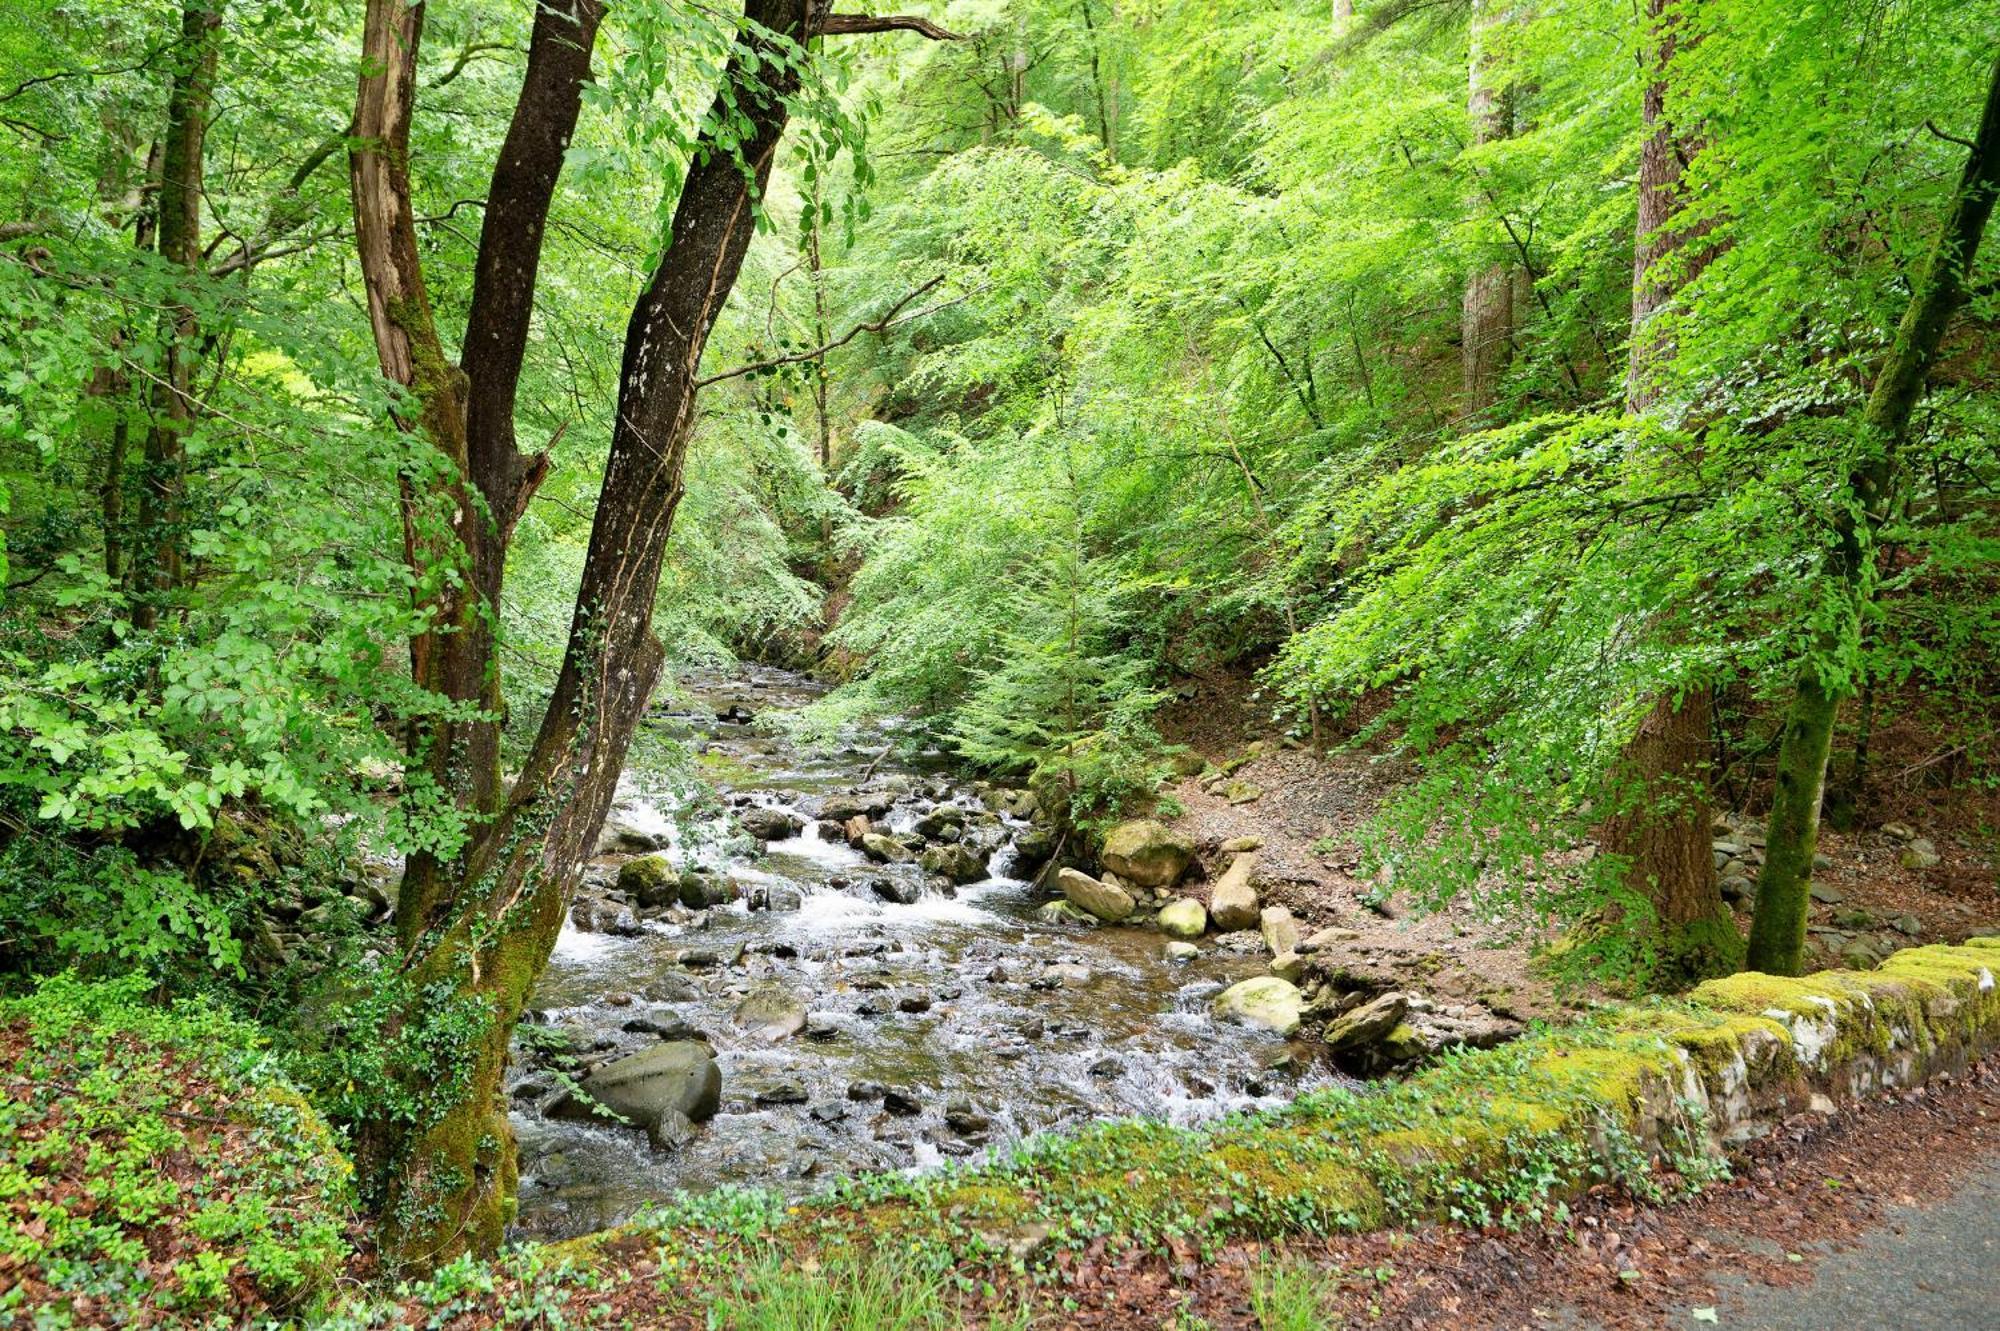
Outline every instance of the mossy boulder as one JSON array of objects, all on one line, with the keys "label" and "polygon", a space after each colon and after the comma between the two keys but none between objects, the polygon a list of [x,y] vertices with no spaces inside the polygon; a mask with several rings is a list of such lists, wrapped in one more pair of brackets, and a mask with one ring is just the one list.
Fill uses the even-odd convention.
[{"label": "mossy boulder", "polygon": [[666,1042],[608,1064],[588,1074],[580,1083],[585,1095],[564,1094],[546,1110],[550,1117],[580,1121],[604,1121],[604,1112],[633,1125],[648,1129],[669,1108],[697,1122],[712,1118],[720,1108],[721,1077],[712,1047],[697,1041]]},{"label": "mossy boulder", "polygon": [[1211,922],[1219,932],[1259,928],[1261,924],[1259,901],[1253,880],[1258,861],[1257,853],[1251,852],[1236,855],[1211,889],[1208,910]]},{"label": "mossy boulder", "polygon": [[978,882],[987,877],[985,856],[972,846],[960,842],[934,846],[924,851],[918,861],[925,871],[939,875],[961,885]]},{"label": "mossy boulder", "polygon": [[1305,997],[1297,986],[1275,976],[1258,976],[1229,986],[1212,1000],[1212,1009],[1219,1019],[1266,1030],[1286,1036],[1296,1033],[1301,1023]]},{"label": "mossy boulder", "polygon": [[1161,932],[1172,938],[1187,940],[1198,939],[1205,933],[1208,921],[1206,908],[1198,901],[1188,898],[1183,898],[1167,904],[1157,914],[1156,923]]},{"label": "mossy boulder", "polygon": [[670,904],[680,896],[680,873],[668,856],[660,853],[652,853],[633,858],[620,866],[617,879],[617,889],[642,907],[654,907]]},{"label": "mossy boulder", "polygon": [[1107,834],[1099,857],[1103,866],[1127,881],[1144,888],[1164,888],[1173,886],[1180,878],[1193,856],[1194,848],[1190,839],[1153,820],[1135,820],[1119,824]]}]

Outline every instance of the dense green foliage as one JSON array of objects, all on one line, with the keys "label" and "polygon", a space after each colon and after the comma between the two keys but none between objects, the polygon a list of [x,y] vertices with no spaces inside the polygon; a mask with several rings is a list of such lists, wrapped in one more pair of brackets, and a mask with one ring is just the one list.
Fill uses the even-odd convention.
[{"label": "dense green foliage", "polygon": [[349,1254],[349,1167],[321,1119],[281,1077],[260,1033],[204,1004],[156,1005],[141,979],[89,985],[61,975],[45,981],[29,996],[0,1002],[0,1075],[7,1087],[0,1123],[0,1264],[8,1275],[0,1309],[10,1322],[48,1328],[163,1319],[190,1325],[241,1321],[305,1308],[325,1294],[337,1267]]}]

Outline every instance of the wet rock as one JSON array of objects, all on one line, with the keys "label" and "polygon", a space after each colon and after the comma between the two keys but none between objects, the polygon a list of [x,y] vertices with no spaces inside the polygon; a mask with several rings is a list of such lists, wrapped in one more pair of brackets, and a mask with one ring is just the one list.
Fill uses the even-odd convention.
[{"label": "wet rock", "polygon": [[622,1024],[620,1028],[625,1033],[651,1036],[664,1041],[684,1041],[701,1040],[706,1037],[677,1015],[669,1013],[659,1018],[649,1017],[634,1018]]},{"label": "wet rock", "polygon": [[983,1136],[989,1132],[992,1126],[991,1118],[977,1109],[970,1101],[962,1098],[947,1102],[944,1114],[945,1123],[952,1131],[963,1137]]},{"label": "wet rock", "polygon": [[987,876],[985,856],[971,846],[961,843],[932,847],[921,854],[919,862],[924,871],[941,875],[953,883],[962,885],[981,881]]},{"label": "wet rock", "polygon": [[796,1081],[784,1081],[759,1091],[755,1096],[755,1103],[761,1106],[767,1107],[807,1103],[809,1096],[802,1084]]},{"label": "wet rock", "polygon": [[952,804],[939,804],[915,823],[916,832],[928,840],[950,839],[962,831],[967,823],[967,810]]},{"label": "wet rock", "polygon": [[712,1049],[704,1043],[685,1041],[664,1043],[602,1066],[581,1079],[588,1100],[566,1092],[547,1110],[550,1117],[579,1121],[602,1121],[591,1101],[634,1124],[647,1127],[659,1119],[666,1109],[673,1109],[697,1122],[712,1117],[720,1107],[721,1077]]},{"label": "wet rock", "polygon": [[887,1088],[881,1083],[864,1080],[860,1080],[849,1084],[845,1091],[846,1098],[851,1101],[861,1102],[881,1100],[887,1092]]},{"label": "wet rock", "polygon": [[644,852],[662,849],[666,843],[664,838],[626,817],[614,812],[606,820],[599,833],[596,844],[596,853],[603,854],[616,851]]},{"label": "wet rock", "polygon": [[1260,930],[1266,949],[1274,956],[1295,951],[1302,938],[1302,932],[1289,909],[1282,906],[1264,907],[1260,913]]},{"label": "wet rock", "polygon": [[677,964],[688,969],[711,969],[723,964],[723,958],[716,950],[704,948],[688,948],[681,951],[676,958]]},{"label": "wet rock", "polygon": [[1408,996],[1398,991],[1381,995],[1329,1021],[1321,1037],[1327,1046],[1336,1053],[1357,1050],[1382,1040],[1402,1021],[1409,1008]]},{"label": "wet rock", "polygon": [[681,876],[679,887],[679,903],[690,910],[702,910],[736,900],[739,890],[738,884],[733,880],[708,870],[691,870]]},{"label": "wet rock", "polygon": [[1045,903],[1036,908],[1035,914],[1043,922],[1049,924],[1070,924],[1088,926],[1095,926],[1101,923],[1096,917],[1065,899]]},{"label": "wet rock", "polygon": [[1092,1078],[1104,1079],[1116,1078],[1123,1073],[1123,1065],[1119,1059],[1114,1056],[1106,1056],[1093,1063],[1087,1071]]},{"label": "wet rock", "polygon": [[914,1117],[922,1112],[922,1104],[911,1091],[900,1088],[885,1088],[881,1098],[885,1112],[900,1117]]},{"label": "wet rock", "polygon": [[1299,1028],[1304,999],[1302,993],[1294,984],[1274,976],[1261,976],[1242,981],[1223,990],[1211,1003],[1216,1018],[1271,1031],[1280,1035],[1290,1035]]},{"label": "wet rock", "polygon": [[1200,954],[1200,949],[1193,943],[1176,939],[1168,941],[1163,948],[1163,956],[1165,960],[1175,963],[1185,963],[1195,960]]},{"label": "wet rock", "polygon": [[698,1136],[699,1130],[695,1122],[686,1114],[677,1109],[670,1107],[662,1110],[656,1119],[647,1126],[648,1139],[654,1149],[672,1153],[685,1148]]},{"label": "wet rock", "polygon": [[1064,868],[1058,871],[1057,884],[1067,902],[1101,920],[1115,923],[1132,914],[1135,904],[1131,895],[1123,889],[1071,868]]},{"label": "wet rock", "polygon": [[871,890],[877,897],[896,904],[909,905],[918,901],[922,895],[922,885],[902,879],[884,876],[872,879],[869,885]]},{"label": "wet rock", "polygon": [[866,1017],[874,1017],[885,1016],[895,1010],[894,1000],[886,994],[874,994],[862,1001],[856,1008],[857,1014]]},{"label": "wet rock", "polygon": [[1236,855],[1212,888],[1208,908],[1211,921],[1217,930],[1245,930],[1258,928],[1261,922],[1257,893],[1251,881],[1259,858],[1254,852]]},{"label": "wet rock", "polygon": [[775,982],[754,986],[732,1013],[732,1022],[752,1038],[768,1043],[777,1043],[803,1030],[807,1020],[807,1005],[803,999]]},{"label": "wet rock", "polygon": [[836,1018],[825,1014],[809,1013],[803,1033],[807,1039],[817,1042],[831,1041],[843,1034],[844,1030]]},{"label": "wet rock", "polygon": [[813,1106],[809,1113],[809,1117],[818,1123],[831,1125],[841,1122],[848,1118],[851,1112],[846,1104],[836,1101],[827,1101]]},{"label": "wet rock", "polygon": [[860,848],[871,860],[884,863],[898,863],[911,861],[915,856],[902,842],[888,835],[871,831],[863,834],[860,839]]},{"label": "wet rock", "polygon": [[716,720],[720,723],[738,725],[747,725],[755,718],[752,710],[739,703],[732,703],[729,707],[717,713]]},{"label": "wet rock", "polygon": [[789,810],[757,805],[738,814],[737,821],[744,831],[756,839],[766,842],[790,838],[800,833],[804,827],[804,820]]},{"label": "wet rock", "polygon": [[1193,845],[1185,836],[1151,820],[1136,820],[1120,824],[1107,835],[1099,858],[1104,866],[1130,882],[1147,887],[1170,887],[1180,878],[1193,854]]},{"label": "wet rock", "polygon": [[644,987],[643,996],[650,1001],[663,1003],[693,1001],[700,996],[699,986],[686,976],[669,972],[656,977]]},{"label": "wet rock", "polygon": [[821,804],[821,816],[827,820],[843,823],[857,817],[872,819],[886,813],[892,804],[892,796],[882,792],[855,792],[829,796]]},{"label": "wet rock", "polygon": [[[754,884],[747,894],[747,906],[754,911],[788,912],[800,910],[803,905],[803,894],[797,890],[780,884]],[[785,955],[772,947],[771,955]]]},{"label": "wet rock", "polygon": [[843,822],[842,827],[843,836],[851,849],[862,850],[862,838],[878,830],[877,826],[866,815],[856,814]]},{"label": "wet rock", "polygon": [[1013,844],[1018,870],[1023,873],[1031,873],[1046,863],[1053,854],[1057,843],[1057,835],[1052,829],[1038,824],[1022,830],[1015,838]]},{"label": "wet rock", "polygon": [[898,1010],[907,1014],[920,1014],[930,1011],[933,1005],[933,1000],[929,991],[917,990],[900,996],[896,1004]]},{"label": "wet rock", "polygon": [[1206,931],[1208,920],[1206,908],[1198,901],[1187,897],[1171,902],[1160,910],[1156,918],[1156,923],[1161,932],[1175,939],[1190,940],[1199,938]]}]

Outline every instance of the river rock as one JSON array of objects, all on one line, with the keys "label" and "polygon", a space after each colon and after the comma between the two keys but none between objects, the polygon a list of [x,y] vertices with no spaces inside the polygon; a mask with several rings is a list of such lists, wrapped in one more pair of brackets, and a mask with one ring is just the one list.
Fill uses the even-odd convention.
[{"label": "river rock", "polygon": [[1235,855],[1210,892],[1209,915],[1214,928],[1224,931],[1257,929],[1261,923],[1257,893],[1251,881],[1259,859],[1255,852]]},{"label": "river rock", "polygon": [[1097,926],[1100,922],[1098,918],[1064,898],[1044,903],[1036,908],[1035,914],[1045,924],[1073,924],[1087,926]]},{"label": "river rock", "polygon": [[987,876],[985,857],[971,846],[960,843],[935,846],[923,852],[920,858],[921,867],[928,872],[939,874],[958,884],[967,884],[980,881]]},{"label": "river rock", "polygon": [[1199,902],[1188,897],[1169,903],[1158,912],[1156,922],[1160,930],[1171,938],[1185,940],[1198,939],[1206,930],[1208,921],[1206,908]]},{"label": "river rock", "polygon": [[663,1109],[655,1120],[647,1128],[648,1140],[657,1151],[676,1152],[685,1148],[698,1135],[699,1129],[693,1120],[686,1114],[675,1108],[669,1107]]},{"label": "river rock", "polygon": [[1389,992],[1381,995],[1329,1021],[1323,1033],[1323,1040],[1330,1049],[1337,1053],[1359,1049],[1373,1044],[1383,1039],[1401,1023],[1409,1008],[1409,998],[1401,992]]},{"label": "river rock", "polygon": [[1329,927],[1317,931],[1300,941],[1295,950],[1304,955],[1310,955],[1341,943],[1355,941],[1361,937],[1359,931],[1340,927]]},{"label": "river rock", "polygon": [[1162,954],[1167,961],[1175,963],[1185,963],[1196,959],[1200,954],[1200,950],[1194,943],[1174,938],[1164,944]]},{"label": "river rock", "polygon": [[1304,1001],[1301,991],[1289,982],[1274,976],[1259,976],[1231,985],[1212,1000],[1212,1008],[1217,1018],[1263,1029],[1285,1036],[1293,1034],[1299,1028]]},{"label": "river rock", "polygon": [[1289,909],[1282,906],[1264,907],[1260,913],[1260,928],[1266,948],[1274,957],[1280,954],[1295,951],[1302,937],[1302,932]]},{"label": "river rock", "polygon": [[1099,858],[1104,866],[1132,883],[1145,887],[1169,887],[1179,880],[1193,854],[1193,845],[1187,837],[1151,820],[1136,820],[1120,824],[1107,835]]},{"label": "river rock", "polygon": [[769,1043],[778,1043],[805,1028],[808,1012],[805,1001],[779,984],[767,982],[754,986],[732,1013],[732,1023],[754,1038]]},{"label": "river rock", "polygon": [[913,904],[921,898],[922,889],[919,884],[895,877],[881,876],[871,880],[869,884],[871,890],[878,898],[895,904],[908,905]]},{"label": "river rock", "polygon": [[921,1103],[912,1092],[899,1088],[885,1088],[881,1097],[884,1109],[890,1114],[900,1117],[912,1117],[921,1113],[922,1109]]},{"label": "river rock", "polygon": [[633,1124],[648,1127],[659,1120],[665,1110],[672,1109],[697,1122],[713,1117],[720,1107],[721,1077],[712,1049],[703,1042],[681,1041],[664,1043],[608,1064],[588,1074],[581,1083],[588,1100],[566,1093],[549,1108],[550,1117],[580,1121],[602,1121],[591,1101]]},{"label": "river rock", "polygon": [[1068,902],[1099,919],[1109,922],[1117,922],[1129,916],[1136,907],[1132,896],[1121,888],[1092,877],[1077,870],[1065,867],[1058,871],[1057,884]]},{"label": "river rock", "polygon": [[664,848],[665,838],[614,812],[607,819],[599,834],[596,844],[596,853],[601,854],[616,851],[647,852]]},{"label": "river rock", "polygon": [[643,908],[669,904],[678,897],[680,886],[680,874],[666,854],[652,853],[629,860],[618,869],[617,888]]},{"label": "river rock", "polygon": [[1281,952],[1274,956],[1270,964],[1270,973],[1295,984],[1301,983],[1307,968],[1306,958],[1298,952],[1289,950]]},{"label": "river rock", "polygon": [[872,860],[891,863],[906,862],[914,858],[913,853],[900,841],[886,834],[871,831],[863,834],[860,839],[860,849]]},{"label": "river rock", "polygon": [[821,805],[821,817],[831,821],[845,823],[855,818],[872,819],[886,813],[891,806],[892,798],[885,792],[859,792],[828,796]]},{"label": "river rock", "polygon": [[783,840],[796,835],[804,829],[804,820],[788,810],[763,806],[756,806],[744,810],[736,816],[738,823],[746,833],[761,841]]},{"label": "river rock", "polygon": [[712,871],[692,870],[681,875],[679,886],[679,903],[690,910],[701,910],[735,901],[739,892],[739,886],[735,881]]},{"label": "river rock", "polygon": [[1022,830],[1014,839],[1013,846],[1016,858],[1016,871],[1023,873],[1031,873],[1045,864],[1054,853],[1057,839],[1056,834],[1047,826],[1035,825]]},{"label": "river rock", "polygon": [[921,817],[915,824],[915,831],[928,840],[950,839],[963,830],[967,820],[967,810],[952,804],[940,804]]},{"label": "river rock", "polygon": [[765,1107],[806,1103],[810,1097],[801,1082],[787,1080],[759,1091],[754,1098],[757,1105]]},{"label": "river rock", "polygon": [[647,1017],[634,1018],[622,1024],[620,1028],[624,1033],[648,1035],[664,1041],[688,1041],[704,1039],[703,1035],[682,1018],[670,1012],[659,1018]]}]

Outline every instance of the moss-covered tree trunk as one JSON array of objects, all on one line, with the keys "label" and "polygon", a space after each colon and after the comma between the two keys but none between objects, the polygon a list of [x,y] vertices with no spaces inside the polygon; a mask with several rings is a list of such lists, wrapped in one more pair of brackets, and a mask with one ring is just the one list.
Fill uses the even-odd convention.
[{"label": "moss-covered tree trunk", "polygon": [[1951,319],[1966,297],[1967,281],[2000,187],[2000,60],[1995,60],[1980,123],[1937,240],[1875,382],[1863,416],[1865,457],[1851,475],[1847,500],[1836,514],[1824,571],[1837,599],[1837,612],[1816,637],[1787,712],[1778,761],[1777,787],[1767,834],[1766,858],[1758,883],[1748,962],[1754,969],[1795,976],[1802,966],[1808,896],[1829,755],[1839,706],[1852,691],[1862,616],[1874,590],[1874,534],[1893,491],[1896,457]]},{"label": "moss-covered tree trunk", "polygon": [[[1651,907],[1659,982],[1673,988],[1734,968],[1742,943],[1716,884],[1711,849],[1711,696],[1707,687],[1694,687],[1677,696],[1654,699],[1622,754],[1615,777],[1621,807],[1603,826],[1603,848],[1626,863],[1626,890]],[[1685,165],[1699,148],[1698,134],[1673,120],[1668,101],[1668,73],[1675,47],[1675,0],[1648,0],[1647,13],[1651,77],[1644,93],[1642,116],[1648,134],[1641,147],[1627,395],[1627,409],[1635,414],[1652,409],[1658,400],[1660,376],[1675,351],[1662,326],[1676,296],[1713,256],[1702,240],[1703,228],[1680,221],[1686,202]]]}]

